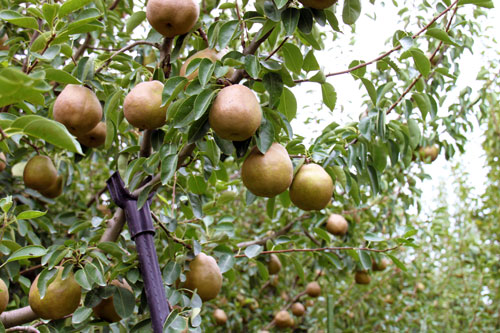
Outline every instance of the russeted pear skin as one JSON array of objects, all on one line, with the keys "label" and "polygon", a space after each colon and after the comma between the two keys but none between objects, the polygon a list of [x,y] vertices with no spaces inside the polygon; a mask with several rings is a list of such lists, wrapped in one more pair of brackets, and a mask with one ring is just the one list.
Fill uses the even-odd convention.
[{"label": "russeted pear skin", "polygon": [[342,236],[346,234],[348,229],[348,223],[345,218],[341,215],[337,214],[331,214],[328,219],[326,224],[326,228],[328,232],[334,235],[338,236]]},{"label": "russeted pear skin", "polygon": [[217,325],[223,325],[227,322],[228,318],[224,310],[220,309],[216,309],[214,312],[214,317],[216,321]]},{"label": "russeted pear skin", "polygon": [[147,19],[153,28],[161,34],[166,37],[172,38],[178,35],[184,34],[190,31],[196,23],[198,19],[200,10],[198,2],[195,0],[148,0],[146,8],[146,15]]},{"label": "russeted pear skin", "polygon": [[76,281],[71,271],[65,280],[62,280],[63,267],[57,267],[58,272],[55,279],[47,287],[45,295],[43,299],[40,298],[39,290],[37,285],[40,274],[35,279],[32,284],[29,293],[29,304],[32,310],[39,316],[44,319],[49,319],[53,320],[60,319],[72,313],[78,308],[81,297],[81,287]]},{"label": "russeted pear skin", "polygon": [[9,49],[9,46],[8,45],[4,45],[5,43],[8,39],[8,38],[7,34],[4,34],[4,35],[0,37],[0,51],[4,51]]},{"label": "russeted pear skin", "polygon": [[304,315],[305,311],[305,308],[303,304],[299,302],[295,302],[291,307],[292,314],[299,317]]},{"label": "russeted pear skin", "polygon": [[232,141],[243,141],[253,136],[261,124],[262,116],[262,111],[259,102],[252,90],[245,86],[236,84],[223,88],[218,94],[209,112],[209,122],[211,127],[220,138]]},{"label": "russeted pear skin", "polygon": [[[95,316],[99,318],[108,322],[117,322],[121,320],[121,318],[116,312],[113,301],[113,296],[102,300],[98,305],[93,308],[93,312]],[[116,286],[116,287],[125,289],[133,293],[133,291],[129,284],[124,279],[121,283],[119,280],[114,280],[109,284]]]},{"label": "russeted pear skin", "polygon": [[6,155],[2,152],[0,152],[0,172],[4,171],[7,165]]},{"label": "russeted pear skin", "polygon": [[104,144],[106,139],[107,127],[105,122],[99,122],[94,128],[82,136],[78,137],[77,138],[80,143],[87,147],[96,148]]},{"label": "russeted pear skin", "polygon": [[33,189],[38,191],[42,191],[47,189],[57,182],[57,171],[51,159],[46,156],[38,155],[31,158],[26,165],[23,172],[23,177],[25,185],[26,186]]},{"label": "russeted pear skin", "polygon": [[53,109],[53,115],[55,120],[65,125],[69,132],[76,136],[81,136],[93,129],[102,119],[102,107],[99,100],[93,91],[85,87],[77,85],[69,84],[62,91],[56,99]]},{"label": "russeted pear skin", "polygon": [[292,319],[288,311],[282,310],[275,314],[274,321],[275,325],[279,328],[283,328],[290,327],[291,322],[292,324]]},{"label": "russeted pear skin", "polygon": [[274,254],[271,254],[268,264],[268,270],[270,275],[273,275],[279,273],[282,267],[281,261],[280,260],[278,256]]},{"label": "russeted pear skin", "polygon": [[222,286],[222,275],[216,261],[213,257],[205,255],[204,253],[200,253],[195,259],[190,262],[189,266],[190,270],[186,274],[186,280],[184,286],[186,288],[193,291],[197,288],[197,293],[204,302],[215,298],[219,293]]},{"label": "russeted pear skin", "polygon": [[320,210],[326,207],[330,201],[333,193],[333,181],[327,172],[320,166],[316,164],[308,164],[302,166],[296,174],[290,187],[290,198],[294,205],[303,210],[309,211],[314,210]]},{"label": "russeted pear skin", "polygon": [[298,0],[306,7],[308,7],[316,9],[325,9],[333,5],[338,0]]},{"label": "russeted pear skin", "polygon": [[63,179],[62,175],[59,175],[54,183],[49,187],[48,188],[39,190],[40,193],[46,197],[49,198],[53,199],[61,195],[64,186]]},{"label": "russeted pear skin", "polygon": [[129,92],[124,101],[123,112],[124,110],[124,116],[131,125],[140,129],[155,129],[164,125],[166,120],[166,114],[167,106],[161,107],[162,101],[163,84],[159,81],[155,81],[143,82],[138,84]]},{"label": "russeted pear skin", "polygon": [[372,266],[372,270],[375,271],[384,271],[390,263],[389,259],[385,258],[382,258],[378,263],[374,260],[373,259]]},{"label": "russeted pear skin", "polygon": [[273,143],[266,153],[262,154],[256,146],[251,151],[242,165],[241,172],[242,181],[249,191],[258,196],[269,197],[273,197],[283,192],[290,187],[293,179],[293,165],[286,149],[278,143]]},{"label": "russeted pear skin", "polygon": [[357,284],[361,284],[365,285],[370,283],[371,279],[370,275],[365,271],[356,271],[355,276],[355,281]]},{"label": "russeted pear skin", "polygon": [[421,147],[419,150],[420,159],[426,162],[432,162],[437,159],[439,153],[439,149],[436,145],[432,145],[432,146]]},{"label": "russeted pear skin", "polygon": [[308,284],[306,287],[306,292],[308,296],[313,297],[317,297],[321,295],[321,288],[318,282],[314,281],[309,283]]},{"label": "russeted pear skin", "polygon": [[6,308],[9,302],[9,292],[7,287],[5,283],[1,278],[0,281],[0,313],[2,313]]}]

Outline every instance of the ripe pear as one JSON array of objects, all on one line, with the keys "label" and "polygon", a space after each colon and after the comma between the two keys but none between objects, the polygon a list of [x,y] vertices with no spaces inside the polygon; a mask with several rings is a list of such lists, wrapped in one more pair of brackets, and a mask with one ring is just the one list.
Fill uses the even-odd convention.
[{"label": "ripe pear", "polygon": [[244,184],[250,192],[258,196],[269,197],[273,197],[285,191],[291,185],[293,178],[293,166],[287,151],[283,146],[278,143],[273,143],[269,149],[265,154],[261,153],[256,146],[251,151],[243,163],[241,170],[241,176]]},{"label": "ripe pear", "polygon": [[4,171],[7,165],[7,161],[6,156],[3,152],[0,152],[0,172]]},{"label": "ripe pear", "polygon": [[5,283],[1,278],[0,281],[0,313],[2,313],[6,308],[9,302],[9,292],[7,287]]},{"label": "ripe pear", "polygon": [[53,199],[61,195],[64,185],[63,180],[63,176],[59,175],[54,183],[49,187],[45,189],[39,190],[40,193],[46,197],[49,198]]},{"label": "ripe pear", "polygon": [[143,82],[138,84],[129,92],[124,101],[123,109],[125,117],[131,125],[140,129],[153,129],[158,128],[164,125],[166,120],[167,105],[161,108],[162,100],[163,85],[160,81],[156,81]]},{"label": "ripe pear", "polygon": [[170,38],[187,33],[194,27],[198,19],[200,10],[198,1],[194,0],[151,0],[147,1],[146,14],[147,19],[154,29],[164,36]]},{"label": "ripe pear", "polygon": [[277,326],[279,328],[283,328],[290,327],[291,321],[292,319],[288,311],[284,310],[282,310],[275,314],[274,320],[275,326]]},{"label": "ripe pear", "polygon": [[377,263],[374,259],[372,262],[372,270],[375,271],[381,271],[385,270],[390,263],[389,259],[385,258],[383,258]]},{"label": "ripe pear", "polygon": [[[188,58],[183,64],[180,69],[179,75],[185,77],[190,81],[198,77],[198,69],[186,76],[186,72],[189,65],[193,60],[200,58],[208,58],[214,63],[217,61],[222,59],[224,53],[215,51],[215,49],[207,48],[197,52]],[[229,77],[233,74],[234,70],[230,68],[225,76]]]},{"label": "ripe pear", "polygon": [[193,291],[197,288],[197,293],[204,302],[215,298],[219,293],[222,286],[222,275],[216,261],[213,257],[205,255],[204,253],[200,253],[189,265],[190,270],[186,274],[186,279],[184,287]]},{"label": "ripe pear", "polygon": [[302,166],[297,173],[294,178],[290,188],[290,199],[296,206],[303,210],[309,211],[312,210],[320,210],[326,207],[330,201],[333,193],[333,181],[327,172],[320,166],[316,164],[308,164]]},{"label": "ripe pear", "polygon": [[317,297],[321,295],[321,288],[318,282],[317,281],[313,281],[309,283],[308,283],[306,287],[306,294],[311,297]]},{"label": "ripe pear", "polygon": [[243,141],[253,136],[256,131],[260,126],[262,118],[262,111],[258,100],[252,90],[242,85],[232,85],[222,89],[218,94],[209,112],[209,122],[211,127],[220,138],[232,141]]},{"label": "ripe pear", "polygon": [[337,214],[331,214],[328,219],[326,224],[326,228],[328,232],[334,235],[338,236],[342,236],[346,234],[348,229],[348,223],[345,218],[341,215]]},{"label": "ripe pear", "polygon": [[43,299],[40,298],[39,290],[37,285],[40,274],[36,277],[31,286],[29,293],[29,304],[32,310],[39,316],[44,319],[49,319],[53,320],[60,319],[74,312],[78,307],[81,297],[81,287],[76,281],[71,271],[66,279],[62,280],[63,267],[59,266],[56,277],[47,287],[45,295]]},{"label": "ripe pear", "polygon": [[417,290],[422,292],[423,291],[425,290],[425,285],[423,283],[419,282],[417,282],[416,287]]},{"label": "ripe pear", "polygon": [[217,325],[223,325],[227,322],[228,318],[224,310],[220,309],[216,309],[213,314]]},{"label": "ripe pear", "polygon": [[93,148],[97,148],[105,143],[107,130],[107,126],[105,122],[99,122],[94,128],[82,136],[77,137],[78,141],[85,146]]},{"label": "ripe pear", "polygon": [[57,171],[52,161],[49,157],[45,156],[38,155],[31,158],[26,165],[23,172],[23,177],[25,185],[30,188],[34,189],[38,191],[42,191],[47,189],[57,182]]},{"label": "ripe pear", "polygon": [[[121,317],[116,313],[113,301],[113,296],[102,300],[98,305],[93,308],[93,312],[95,316],[99,318],[108,322],[117,322],[121,320]],[[121,282],[116,279],[109,284],[116,286],[116,287],[125,289],[133,293],[132,289],[125,279]]]},{"label": "ripe pear", "polygon": [[333,5],[338,0],[298,0],[306,7],[308,7],[316,9],[325,9]]},{"label": "ripe pear", "polygon": [[299,302],[295,302],[291,307],[292,314],[299,317],[304,315],[305,311],[305,308],[303,304]]},{"label": "ripe pear", "polygon": [[432,145],[432,146],[423,147],[419,148],[418,152],[422,161],[424,161],[428,163],[432,162],[437,159],[439,153],[439,149],[436,145]]},{"label": "ripe pear", "polygon": [[273,254],[271,254],[268,264],[268,270],[270,275],[273,275],[279,273],[280,269],[281,271],[282,266],[281,262],[277,255]]},{"label": "ripe pear", "polygon": [[4,45],[5,43],[8,39],[8,35],[6,34],[4,34],[4,35],[0,37],[0,51],[4,51],[9,49],[9,47],[8,45]]},{"label": "ripe pear", "polygon": [[62,91],[56,99],[53,110],[53,115],[55,120],[65,125],[69,132],[78,137],[83,135],[93,129],[101,120],[103,114],[101,105],[99,100],[93,91],[85,87],[77,85],[69,84]]},{"label": "ripe pear", "polygon": [[356,271],[355,276],[355,282],[358,284],[362,284],[366,285],[370,283],[371,279],[370,275],[365,271]]}]

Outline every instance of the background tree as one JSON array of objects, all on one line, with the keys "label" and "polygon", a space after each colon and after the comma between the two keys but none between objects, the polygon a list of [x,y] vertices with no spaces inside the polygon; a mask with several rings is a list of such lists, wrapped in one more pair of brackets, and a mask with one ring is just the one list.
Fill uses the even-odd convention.
[{"label": "background tree", "polygon": [[[497,277],[498,221],[498,77],[494,62],[478,76],[486,82],[477,97],[471,88],[459,91],[457,100],[449,100],[461,71],[457,60],[483,36],[480,23],[494,3],[488,0],[447,0],[412,4],[391,2],[400,9],[399,27],[387,43],[387,51],[374,59],[353,58],[349,68],[325,73],[315,55],[331,41],[342,38],[342,31],[353,29],[360,14],[376,15],[370,2],[357,0],[331,1],[325,9],[315,1],[201,1],[199,14],[182,1],[163,1],[176,8],[186,24],[184,31],[163,30],[150,16],[160,12],[162,1],[149,1],[159,7],[147,10],[144,1],[0,1],[0,97],[2,220],[0,251],[3,255],[0,273],[11,297],[0,319],[7,330],[149,332],[152,328],[134,243],[125,225],[125,213],[111,201],[104,184],[116,170],[142,206],[153,193],[151,208],[157,230],[155,241],[168,299],[173,311],[164,325],[167,332],[256,331],[281,327],[299,332],[341,329],[347,331],[419,329],[492,331],[500,327]],[[455,167],[460,209],[447,209],[444,199],[428,219],[421,211],[419,183],[428,177],[422,164],[434,160],[436,151],[449,158],[464,149],[474,118],[486,128],[485,148],[489,170],[487,192],[480,198],[471,197],[461,167]],[[324,169],[328,176],[304,196],[305,188],[256,196],[245,187],[270,184],[275,177],[260,183],[254,174],[244,186],[240,169],[249,152],[273,152],[274,142],[282,145],[274,155],[292,159],[293,176],[307,169]],[[297,86],[306,85],[322,92],[321,113],[340,112],[332,77],[349,74],[362,87],[363,110],[357,110],[360,121],[324,123],[314,114],[304,125],[298,122]],[[40,315],[29,306],[30,288],[47,297],[62,278],[74,279],[83,293],[79,306],[73,314]],[[251,115],[221,128],[212,114],[235,102],[239,111]],[[207,293],[219,278],[193,282],[193,273],[209,269],[223,274],[221,290],[215,298]],[[327,232],[326,221],[335,212],[348,221],[348,231],[335,236]],[[326,207],[302,204],[321,193],[332,199]],[[294,135],[294,128],[303,126],[320,131],[314,138]],[[26,165],[35,156],[48,156],[32,173]],[[94,310],[104,300],[112,307],[107,314]],[[42,185],[25,184],[29,175],[39,176]],[[83,113],[74,124],[60,115]],[[318,190],[331,180],[334,192]],[[175,27],[177,17],[168,16],[168,27]],[[224,129],[239,129],[234,137]],[[231,91],[221,103],[222,91]],[[286,173],[283,165],[275,175]]]}]

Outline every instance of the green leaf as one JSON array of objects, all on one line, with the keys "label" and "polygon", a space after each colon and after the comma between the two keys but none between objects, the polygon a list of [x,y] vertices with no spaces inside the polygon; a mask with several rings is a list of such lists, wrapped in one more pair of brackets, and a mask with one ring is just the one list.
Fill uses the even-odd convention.
[{"label": "green leaf", "polygon": [[173,121],[172,119],[172,124],[174,128],[181,128],[186,126],[190,124],[195,118],[195,114],[192,112],[194,107],[195,100],[199,97],[195,95],[189,97],[182,102],[174,116]]},{"label": "green leaf", "polygon": [[258,58],[254,55],[248,55],[246,56],[245,57],[245,69],[248,74],[253,78],[258,78],[261,67]]},{"label": "green leaf", "polygon": [[313,26],[314,21],[313,20],[313,15],[310,9],[308,8],[301,8],[300,11],[300,15],[298,25],[299,31],[307,35],[311,33]]},{"label": "green leaf", "polygon": [[92,313],[92,309],[85,307],[80,307],[74,312],[72,316],[72,320],[71,320],[73,325],[81,324],[82,323],[91,317]]},{"label": "green leaf", "polygon": [[205,58],[203,59],[202,59],[199,66],[198,79],[202,87],[206,87],[205,86],[209,81],[213,73],[215,68],[215,64],[213,63],[211,59]]},{"label": "green leaf", "polygon": [[494,5],[492,0],[460,0],[457,5],[473,4],[480,7],[489,8],[489,9],[494,8]]},{"label": "green leaf", "polygon": [[197,120],[201,118],[205,113],[208,109],[212,102],[217,92],[216,90],[208,89],[204,89],[196,98],[194,104],[194,108],[192,111],[194,115],[194,120]]},{"label": "green leaf", "polygon": [[421,133],[417,121],[413,119],[409,119],[408,122],[408,127],[410,135],[410,144],[412,148],[413,149],[414,149],[419,145],[421,137]]},{"label": "green leaf", "polygon": [[222,274],[223,274],[228,271],[234,266],[235,262],[234,256],[231,254],[229,254],[225,253],[227,254],[222,254],[220,258],[219,257],[218,265]]},{"label": "green leaf", "polygon": [[395,256],[388,254],[387,255],[393,262],[397,267],[406,272],[407,270],[407,269],[403,263],[398,259]]},{"label": "green leaf", "polygon": [[302,54],[299,48],[295,45],[290,43],[285,43],[287,44],[284,44],[281,50],[283,54],[285,62],[286,67],[290,69],[293,73],[300,74],[303,65],[303,61]]},{"label": "green leaf", "polygon": [[361,12],[361,4],[360,0],[345,0],[344,3],[342,14],[343,22],[346,24],[350,25],[354,24],[359,17]]},{"label": "green leaf", "polygon": [[313,71],[320,70],[320,67],[314,54],[314,52],[313,50],[309,50],[304,59],[303,64],[303,69],[307,72]]},{"label": "green leaf", "polygon": [[162,160],[161,165],[161,175],[162,185],[166,185],[173,176],[176,170],[177,166],[178,157],[176,153],[172,154],[170,154],[165,156]]},{"label": "green leaf", "polygon": [[121,249],[119,245],[115,242],[109,242],[105,241],[107,242],[101,242],[96,246],[100,249],[106,253],[110,254],[114,257],[118,259],[121,259],[124,254],[125,256],[125,253],[123,249]]},{"label": "green leaf", "polygon": [[259,245],[254,244],[247,247],[244,252],[245,254],[248,258],[252,258],[257,256],[263,251],[263,247]]},{"label": "green leaf", "polygon": [[332,111],[334,110],[336,103],[337,97],[336,92],[334,88],[330,83],[326,82],[321,85],[322,91],[322,95],[324,104]]},{"label": "green leaf", "polygon": [[219,31],[218,38],[218,49],[223,50],[229,43],[233,38],[239,26],[239,21],[237,20],[233,20],[227,22],[222,25]]},{"label": "green leaf", "polygon": [[27,219],[32,219],[43,216],[47,213],[46,212],[38,211],[33,211],[29,210],[31,211],[26,211],[22,212],[16,216],[17,221],[18,220]]},{"label": "green leaf", "polygon": [[441,29],[437,28],[431,28],[426,31],[426,35],[433,37],[439,40],[444,42],[446,44],[450,44],[456,46],[460,46],[456,41],[451,38],[447,32]]},{"label": "green leaf", "polygon": [[383,142],[377,142],[371,145],[371,150],[373,162],[373,164],[377,170],[377,171],[382,172],[384,171],[387,165],[387,159],[388,155],[387,148]]},{"label": "green leaf", "polygon": [[146,19],[146,13],[143,11],[135,11],[129,18],[126,23],[126,33],[129,34],[139,25]]},{"label": "green leaf", "polygon": [[86,274],[89,281],[93,281],[99,285],[100,286],[106,286],[106,282],[104,278],[103,274],[97,267],[97,266],[90,262],[89,262],[85,264],[84,270]]},{"label": "green leaf", "polygon": [[369,80],[365,78],[360,78],[367,91],[370,98],[373,104],[375,105],[377,101],[376,90],[372,82]]},{"label": "green leaf", "polygon": [[135,296],[128,290],[120,287],[116,287],[116,291],[113,296],[113,303],[116,313],[122,318],[126,318],[130,316],[133,312],[135,307]]},{"label": "green leaf", "polygon": [[279,102],[284,87],[282,78],[280,74],[272,72],[269,72],[264,75],[263,79],[263,83],[264,87],[268,92],[270,97],[270,106],[272,107],[276,106]]},{"label": "green leaf", "polygon": [[265,119],[264,118],[264,122],[261,124],[256,141],[257,141],[257,146],[260,152],[265,154],[270,147],[274,141],[274,128],[272,124],[269,120]]},{"label": "green leaf", "polygon": [[21,27],[29,29],[38,30],[38,23],[36,19],[32,17],[28,17],[24,16],[17,12],[10,10],[4,10],[0,12],[0,19],[2,19],[8,22]]},{"label": "green leaf", "polygon": [[56,269],[49,270],[45,268],[40,274],[38,279],[37,286],[39,290],[39,295],[42,300],[45,296],[47,288],[54,280],[56,277],[57,272],[58,274],[58,270]]},{"label": "green leaf", "polygon": [[174,261],[169,261],[164,270],[163,271],[163,280],[169,285],[170,285],[174,284],[177,279],[179,278],[181,271],[181,266],[177,263]]},{"label": "green leaf", "polygon": [[431,68],[431,64],[429,60],[425,54],[420,50],[416,49],[411,49],[410,51],[413,58],[415,62],[416,67],[421,74],[425,77],[427,77],[430,72]]},{"label": "green leaf", "polygon": [[422,117],[425,121],[426,116],[429,112],[431,109],[431,104],[429,99],[427,95],[422,93],[413,93],[412,98],[415,102],[420,111],[421,111]]},{"label": "green leaf", "polygon": [[364,235],[364,239],[367,241],[372,242],[378,242],[385,241],[386,239],[382,237],[376,235],[376,234],[369,232],[368,232]]},{"label": "green leaf", "polygon": [[296,8],[289,7],[284,11],[282,12],[281,17],[282,22],[285,29],[285,32],[287,36],[291,36],[297,28],[300,16],[300,11]]},{"label": "green leaf", "polygon": [[180,92],[184,90],[184,88],[188,83],[189,81],[184,77],[176,76],[174,77],[169,79],[165,82],[164,87],[162,94],[162,106],[164,106],[168,104],[174,100]]},{"label": "green leaf", "polygon": [[280,102],[278,106],[278,111],[284,115],[289,122],[290,122],[296,117],[297,109],[297,102],[295,96],[292,91],[285,87],[282,94],[281,93]]},{"label": "green leaf", "polygon": [[59,11],[58,16],[60,18],[62,18],[67,15],[83,7],[93,1],[89,0],[66,0],[62,5]]},{"label": "green leaf", "polygon": [[190,192],[197,194],[203,194],[206,192],[207,188],[207,183],[202,176],[195,176],[191,175],[188,179],[188,185]]},{"label": "green leaf", "polygon": [[20,249],[16,251],[7,259],[6,263],[16,261],[33,258],[37,258],[42,256],[46,254],[47,250],[42,246],[34,245],[30,245],[32,246],[27,246]]},{"label": "green leaf", "polygon": [[72,75],[62,70],[60,70],[53,68],[47,68],[45,71],[45,78],[48,80],[66,84],[81,84],[81,81],[76,78]]},{"label": "green leaf", "polygon": [[298,259],[294,256],[289,256],[288,258],[291,260],[294,266],[295,272],[299,278],[302,283],[305,283],[305,277],[303,264],[297,260]]},{"label": "green leaf", "polygon": [[372,260],[368,252],[369,251],[359,250],[358,249],[358,254],[362,265],[365,270],[369,270],[371,268],[372,264]]},{"label": "green leaf", "polygon": [[80,286],[84,289],[87,290],[91,290],[92,288],[91,282],[89,282],[88,278],[84,270],[80,269],[74,274],[75,279]]}]

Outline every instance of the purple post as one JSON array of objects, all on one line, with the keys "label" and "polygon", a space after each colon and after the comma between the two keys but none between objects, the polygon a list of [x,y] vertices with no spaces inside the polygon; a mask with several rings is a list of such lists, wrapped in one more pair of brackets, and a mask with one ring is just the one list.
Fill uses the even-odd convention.
[{"label": "purple post", "polygon": [[170,312],[165,292],[157,255],[154,245],[154,236],[155,232],[151,216],[150,208],[151,196],[141,209],[137,210],[137,198],[133,197],[125,187],[123,181],[117,171],[107,181],[107,186],[114,202],[125,211],[131,237],[135,241],[140,263],[141,272],[143,279],[152,322],[153,331],[156,333],[162,333],[163,329],[163,324]]}]

